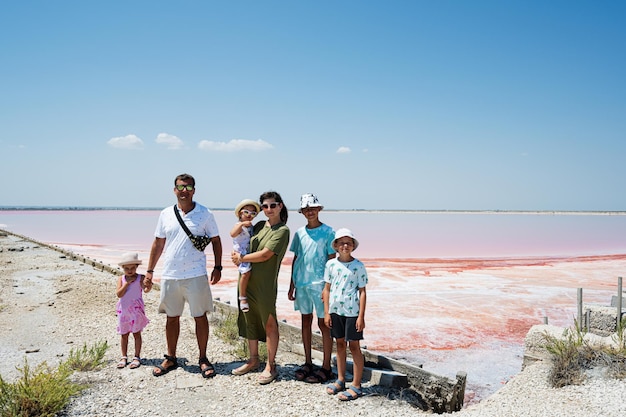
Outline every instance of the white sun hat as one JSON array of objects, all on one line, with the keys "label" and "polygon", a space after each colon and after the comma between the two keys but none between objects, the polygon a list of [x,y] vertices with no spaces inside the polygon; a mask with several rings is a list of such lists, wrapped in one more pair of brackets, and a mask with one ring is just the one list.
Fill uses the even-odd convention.
[{"label": "white sun hat", "polygon": [[335,238],[333,241],[333,248],[335,248],[337,240],[343,237],[349,237],[353,239],[354,243],[354,249],[352,250],[356,250],[359,245],[358,241],[354,236],[351,230],[350,230],[346,228],[339,228],[335,233]]},{"label": "white sun hat", "polygon": [[318,199],[317,196],[311,193],[307,193],[302,195],[300,201],[300,207],[298,211],[300,213],[301,213],[303,208],[304,209],[310,207],[318,207],[323,210],[324,206],[320,204]]},{"label": "white sun hat", "polygon": [[235,211],[235,215],[238,219],[239,218],[239,214],[243,207],[248,206],[246,205],[251,205],[255,207],[257,213],[260,212],[260,208],[259,204],[255,201],[250,199],[244,199],[236,206]]},{"label": "white sun hat", "polygon": [[135,264],[133,265],[138,265],[142,264],[142,261],[138,259],[138,254],[136,253],[126,253],[121,256],[120,262],[118,264],[119,266],[130,265]]}]

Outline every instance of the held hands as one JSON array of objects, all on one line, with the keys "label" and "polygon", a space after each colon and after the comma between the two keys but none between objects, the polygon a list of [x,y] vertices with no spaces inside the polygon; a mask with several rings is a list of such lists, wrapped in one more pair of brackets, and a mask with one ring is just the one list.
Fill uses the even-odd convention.
[{"label": "held hands", "polygon": [[152,279],[152,273],[150,272],[148,273],[147,273],[143,280],[144,288],[144,292],[149,292],[152,288],[153,284]]}]

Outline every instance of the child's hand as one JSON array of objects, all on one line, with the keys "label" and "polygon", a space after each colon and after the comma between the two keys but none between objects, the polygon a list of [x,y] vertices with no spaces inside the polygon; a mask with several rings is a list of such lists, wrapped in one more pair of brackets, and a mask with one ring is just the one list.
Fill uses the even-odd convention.
[{"label": "child's hand", "polygon": [[356,329],[358,332],[362,332],[363,331],[365,327],[365,323],[364,318],[360,317],[358,317],[356,321]]},{"label": "child's hand", "polygon": [[331,318],[329,314],[326,314],[324,318],[325,325],[330,329],[331,327],[332,329],[332,322]]},{"label": "child's hand", "polygon": [[252,222],[250,221],[243,221],[241,222],[242,226],[247,227],[248,227],[252,226]]}]

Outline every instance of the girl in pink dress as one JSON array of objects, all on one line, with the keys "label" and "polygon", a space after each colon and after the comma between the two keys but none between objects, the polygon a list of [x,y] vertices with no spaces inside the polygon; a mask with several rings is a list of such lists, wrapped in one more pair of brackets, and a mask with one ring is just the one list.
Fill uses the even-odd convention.
[{"label": "girl in pink dress", "polygon": [[122,357],[118,363],[117,368],[124,368],[128,363],[128,353],[127,355],[129,334],[133,333],[134,340],[135,354],[129,366],[132,369],[138,368],[141,364],[141,358],[140,353],[142,345],[141,331],[145,328],[149,321],[145,314],[144,303],[142,296],[142,291],[148,292],[150,289],[144,286],[144,276],[137,273],[137,267],[143,262],[138,257],[138,253],[125,253],[118,264],[123,268],[125,274],[118,278],[116,293],[119,299],[116,307],[118,318],[117,332],[121,335],[121,347]]}]

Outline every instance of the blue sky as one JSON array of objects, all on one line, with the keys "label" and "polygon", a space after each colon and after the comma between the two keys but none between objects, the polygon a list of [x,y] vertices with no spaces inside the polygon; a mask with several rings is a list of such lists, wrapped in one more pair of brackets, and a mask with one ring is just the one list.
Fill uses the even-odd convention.
[{"label": "blue sky", "polygon": [[278,190],[293,209],[302,193],[315,192],[327,209],[626,210],[624,183],[626,160],[626,3],[619,1],[593,2],[571,1],[150,1],[13,1],[0,4],[1,63],[0,128],[0,205],[161,207],[173,203],[173,178],[184,171],[197,177],[196,199],[209,207],[227,208],[267,190]]}]

